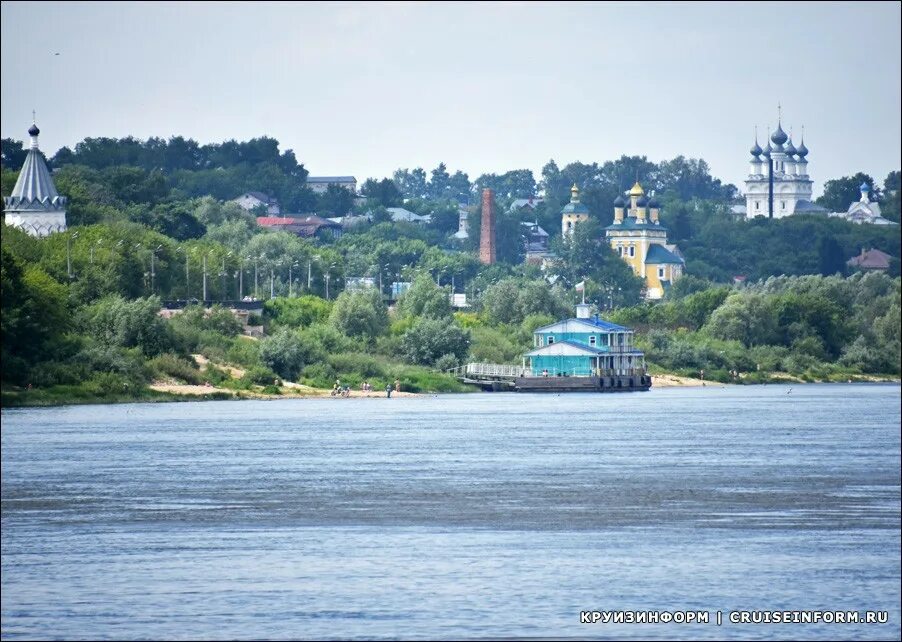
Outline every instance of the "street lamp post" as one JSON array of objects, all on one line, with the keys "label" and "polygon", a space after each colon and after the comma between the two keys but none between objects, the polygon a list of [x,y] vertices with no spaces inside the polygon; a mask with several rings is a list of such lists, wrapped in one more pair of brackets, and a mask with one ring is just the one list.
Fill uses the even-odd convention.
[{"label": "street lamp post", "polygon": [[71,257],[71,241],[79,236],[77,231],[67,236],[67,275],[70,282],[73,278],[73,273]]},{"label": "street lamp post", "polygon": [[202,256],[203,278],[203,301],[206,302],[208,297],[207,296],[207,259],[208,253],[204,253]]},{"label": "street lamp post", "polygon": [[298,267],[298,261],[289,262],[289,298],[293,298],[293,284],[292,267]]},{"label": "street lamp post", "polygon": [[103,240],[102,238],[98,239],[95,243],[91,245],[90,252],[90,264],[93,265],[94,261],[94,255],[95,247],[101,244]]},{"label": "street lamp post", "polygon": [[151,251],[151,269],[150,273],[151,283],[151,293],[155,292],[155,256],[156,252],[160,250],[163,246],[161,244]]}]

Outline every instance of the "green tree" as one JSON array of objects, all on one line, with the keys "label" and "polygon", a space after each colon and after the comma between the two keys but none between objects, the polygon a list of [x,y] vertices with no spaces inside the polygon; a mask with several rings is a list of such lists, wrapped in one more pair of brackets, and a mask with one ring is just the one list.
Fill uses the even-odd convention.
[{"label": "green tree", "polygon": [[173,350],[175,346],[174,338],[170,327],[158,314],[160,307],[160,300],[156,297],[140,298],[130,301],[118,296],[107,297],[80,310],[77,319],[80,329],[95,340],[102,343],[126,348],[137,347],[147,356],[153,356]]},{"label": "green tree", "polygon": [[387,310],[378,291],[370,289],[357,292],[342,292],[334,303],[329,319],[333,326],[348,336],[371,340],[385,332],[389,322]]},{"label": "green tree", "polygon": [[463,329],[455,322],[449,322],[445,320],[425,317],[418,320],[415,325],[404,334],[402,340],[402,345],[406,358],[413,363],[425,365],[431,365],[446,355],[453,355],[460,363],[465,359],[469,349],[469,331]]},{"label": "green tree", "polygon": [[320,323],[328,319],[332,309],[332,303],[316,296],[309,295],[296,298],[278,297],[267,300],[264,304],[264,317],[272,321],[275,326],[283,326],[291,328],[304,328],[316,323]]},{"label": "green tree", "polygon": [[260,359],[270,369],[285,379],[292,381],[296,380],[303,368],[307,365],[322,360],[325,355],[315,337],[286,328],[282,328],[272,335],[260,341]]},{"label": "green tree", "polygon": [[449,293],[445,288],[441,288],[427,275],[420,275],[413,282],[407,292],[402,295],[398,302],[398,309],[405,315],[415,317],[444,318],[451,317],[451,308],[449,298]]},{"label": "green tree", "polygon": [[834,237],[824,236],[819,239],[818,244],[818,249],[820,272],[822,275],[827,276],[838,273],[843,274],[846,268],[846,260],[842,248]]},{"label": "green tree", "polygon": [[325,192],[319,195],[317,202],[317,212],[324,215],[337,216],[344,216],[350,211],[354,204],[355,195],[347,188],[334,184],[329,184]]},{"label": "green tree", "polygon": [[0,143],[0,165],[4,169],[18,172],[21,168],[28,154],[28,150],[23,149],[23,142],[9,138],[4,138]]},{"label": "green tree", "polygon": [[851,204],[860,200],[860,185],[867,184],[870,188],[870,200],[881,200],[881,194],[873,178],[863,172],[859,172],[854,175],[826,181],[823,195],[816,199],[817,203],[832,212],[845,212]]}]

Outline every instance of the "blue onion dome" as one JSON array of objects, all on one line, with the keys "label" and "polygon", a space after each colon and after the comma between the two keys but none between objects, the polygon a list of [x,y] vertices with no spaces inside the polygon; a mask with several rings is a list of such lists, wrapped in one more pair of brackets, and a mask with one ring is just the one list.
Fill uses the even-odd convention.
[{"label": "blue onion dome", "polygon": [[799,146],[796,151],[797,155],[803,160],[807,155],[809,151],[804,143],[804,138]]},{"label": "blue onion dome", "polygon": [[625,206],[625,202],[622,196],[623,195],[618,195],[614,201],[613,203],[614,207],[621,208]]},{"label": "blue onion dome", "polygon": [[767,145],[762,152],[763,156],[767,158],[769,158],[773,149],[770,143],[768,141]]},{"label": "blue onion dome", "polygon": [[755,157],[759,156],[762,152],[763,151],[756,141],[754,145],[750,150],[751,155]]},{"label": "blue onion dome", "polygon": [[648,207],[652,209],[660,209],[660,205],[655,196],[648,200]]},{"label": "blue onion dome", "polygon": [[865,182],[863,182],[860,186],[860,191],[861,191],[865,192],[870,191],[870,186]]},{"label": "blue onion dome", "polygon": [[28,130],[28,134],[31,136],[38,136],[40,132],[39,128],[34,123]]},{"label": "blue onion dome", "polygon": [[644,207],[648,204],[648,200],[644,194],[640,196],[639,197],[636,202],[637,207]]},{"label": "blue onion dome", "polygon": [[771,135],[771,140],[775,145],[780,146],[784,144],[788,139],[788,137],[784,131],[783,131],[780,123],[778,123],[778,127],[776,131]]},{"label": "blue onion dome", "polygon": [[787,155],[791,156],[797,153],[797,151],[792,142],[790,138],[786,144],[784,150]]}]

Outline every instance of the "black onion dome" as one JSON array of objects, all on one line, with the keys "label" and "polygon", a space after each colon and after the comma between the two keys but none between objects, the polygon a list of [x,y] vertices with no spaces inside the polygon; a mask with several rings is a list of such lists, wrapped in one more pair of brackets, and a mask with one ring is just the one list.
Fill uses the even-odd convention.
[{"label": "black onion dome", "polygon": [[28,130],[28,134],[31,136],[35,136],[39,135],[40,131],[36,124],[33,124]]},{"label": "black onion dome", "polygon": [[613,203],[614,207],[619,207],[621,208],[625,206],[625,202],[622,196],[623,195],[618,195],[614,201]]},{"label": "black onion dome", "polygon": [[780,123],[778,123],[778,127],[776,131],[771,135],[771,141],[776,145],[783,145],[788,139],[788,137],[784,131],[783,131]]},{"label": "black onion dome", "polygon": [[648,207],[652,209],[659,209],[660,207],[659,203],[655,197],[652,197],[648,202]]},{"label": "black onion dome", "polygon": [[645,195],[641,195],[637,200],[636,205],[637,203],[637,207],[644,207],[648,204],[648,200]]}]

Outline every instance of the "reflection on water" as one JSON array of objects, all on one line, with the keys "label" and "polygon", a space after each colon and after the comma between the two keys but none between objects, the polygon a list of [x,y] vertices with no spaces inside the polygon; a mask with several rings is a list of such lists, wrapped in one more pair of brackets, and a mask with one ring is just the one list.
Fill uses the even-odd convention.
[{"label": "reflection on water", "polygon": [[[168,638],[577,637],[898,639],[900,632],[900,390],[898,386],[811,385],[788,388],[777,386],[662,390],[622,395],[469,395],[396,399],[340,399],[123,405],[3,411],[2,442],[2,638]],[[887,625],[714,625],[714,612],[738,609],[888,610]],[[710,611],[712,624],[580,625],[580,610],[685,609]]]}]

